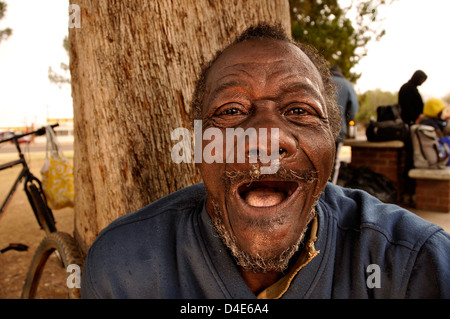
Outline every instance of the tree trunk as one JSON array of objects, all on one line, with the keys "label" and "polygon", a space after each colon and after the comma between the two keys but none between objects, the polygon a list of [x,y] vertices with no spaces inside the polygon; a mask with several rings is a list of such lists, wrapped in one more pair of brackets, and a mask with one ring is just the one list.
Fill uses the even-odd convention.
[{"label": "tree trunk", "polygon": [[280,21],[286,29],[290,30],[289,8],[288,0],[152,0],[70,0],[80,7],[81,15],[80,28],[71,28],[69,32],[71,73],[75,136],[74,146],[75,204],[75,235],[85,253],[101,229],[119,216],[132,212],[171,192],[201,180],[193,164],[177,164],[172,161],[171,150],[177,141],[171,141],[171,132],[178,127],[191,128],[190,113],[190,100],[201,64],[211,58],[215,52],[229,42],[239,32],[258,21]]}]

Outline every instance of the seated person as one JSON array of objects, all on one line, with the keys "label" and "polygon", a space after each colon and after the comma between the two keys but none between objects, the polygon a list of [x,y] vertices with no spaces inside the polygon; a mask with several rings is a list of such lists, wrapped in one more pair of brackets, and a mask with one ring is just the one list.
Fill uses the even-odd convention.
[{"label": "seated person", "polygon": [[[328,183],[334,163],[335,139],[340,131],[340,113],[334,97],[334,87],[326,63],[312,48],[291,41],[280,26],[261,24],[247,30],[216,56],[202,72],[193,97],[194,117],[202,121],[203,129],[214,128],[225,136],[228,128],[278,129],[278,170],[262,174],[269,164],[262,161],[259,154],[266,149],[264,144],[255,146],[247,141],[244,149],[248,157],[257,153],[258,161],[252,163],[247,158],[243,164],[232,160],[222,151],[223,161],[198,163],[204,183],[187,187],[171,194],[135,212],[119,218],[102,231],[90,249],[83,269],[81,290],[84,298],[450,298],[450,235],[440,227],[424,220],[400,207],[383,203],[363,191],[347,189]],[[210,144],[203,141],[203,150]]]},{"label": "seated person", "polygon": [[445,136],[448,131],[447,128],[448,124],[448,120],[450,116],[448,108],[442,100],[435,98],[431,98],[424,104],[423,114],[419,117],[417,123],[432,126],[436,129],[436,132],[439,137]]}]

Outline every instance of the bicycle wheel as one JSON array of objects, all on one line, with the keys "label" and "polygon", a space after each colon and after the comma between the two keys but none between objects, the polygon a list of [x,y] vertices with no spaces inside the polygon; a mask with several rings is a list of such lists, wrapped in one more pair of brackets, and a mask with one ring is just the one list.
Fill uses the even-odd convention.
[{"label": "bicycle wheel", "polygon": [[56,230],[55,221],[51,210],[46,203],[45,199],[35,184],[31,183],[27,187],[27,195],[29,195],[29,199],[34,212],[39,224],[44,230],[47,233],[55,232]]},{"label": "bicycle wheel", "polygon": [[[21,298],[26,299],[31,299],[35,298],[43,271],[48,259],[53,252],[57,252],[64,267],[64,273],[68,269],[69,265],[76,265],[70,267],[76,267],[81,272],[81,268],[83,264],[83,259],[75,239],[66,233],[60,232],[56,232],[49,234],[42,240],[35,253],[28,271],[24,285]],[[79,285],[69,285],[68,280],[64,283],[67,285],[68,293],[68,298],[73,299],[79,299],[81,294]],[[65,279],[68,279],[68,273],[65,274]],[[81,273],[78,274],[80,277]]]}]

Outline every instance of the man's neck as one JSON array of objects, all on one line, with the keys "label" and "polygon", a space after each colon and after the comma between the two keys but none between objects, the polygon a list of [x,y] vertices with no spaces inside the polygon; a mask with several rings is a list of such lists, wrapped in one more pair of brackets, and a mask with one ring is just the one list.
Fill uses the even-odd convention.
[{"label": "man's neck", "polygon": [[276,282],[281,276],[281,272],[274,272],[276,271],[262,273],[258,272],[247,271],[241,268],[239,268],[242,277],[247,285],[255,295],[256,295],[262,291]]},{"label": "man's neck", "polygon": [[297,273],[313,259],[320,252],[315,249],[314,244],[317,239],[318,219],[314,218],[309,227],[308,231],[305,236],[306,239],[303,248],[296,252],[289,262],[288,268],[282,272],[273,271],[269,272],[257,272],[247,271],[240,267],[239,268],[240,273],[246,284],[255,295],[264,299],[270,298],[274,299],[279,298],[286,292]]}]

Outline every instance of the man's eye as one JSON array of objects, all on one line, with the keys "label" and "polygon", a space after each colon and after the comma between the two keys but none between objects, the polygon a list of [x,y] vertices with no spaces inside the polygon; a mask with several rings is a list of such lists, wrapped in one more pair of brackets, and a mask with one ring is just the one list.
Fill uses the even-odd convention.
[{"label": "man's eye", "polygon": [[223,115],[239,115],[243,113],[239,110],[240,109],[235,108],[231,108],[226,110],[221,113]]},{"label": "man's eye", "polygon": [[295,108],[290,109],[287,113],[289,114],[298,115],[303,115],[308,113],[302,108],[297,107]]}]

